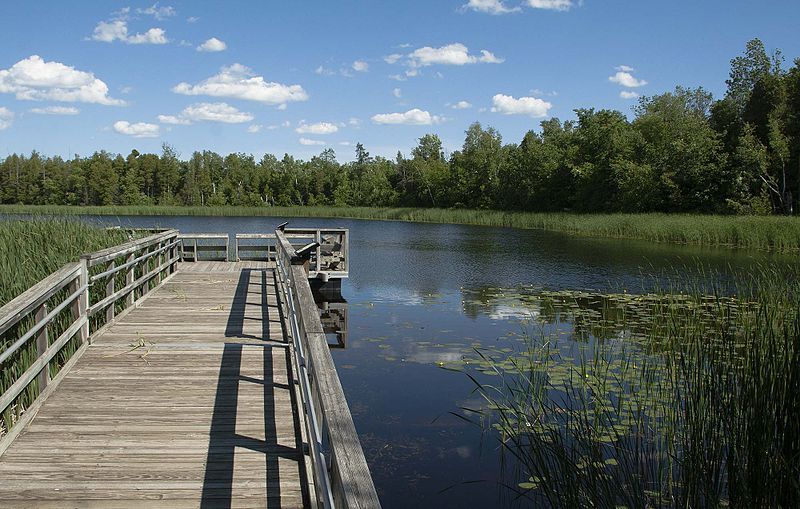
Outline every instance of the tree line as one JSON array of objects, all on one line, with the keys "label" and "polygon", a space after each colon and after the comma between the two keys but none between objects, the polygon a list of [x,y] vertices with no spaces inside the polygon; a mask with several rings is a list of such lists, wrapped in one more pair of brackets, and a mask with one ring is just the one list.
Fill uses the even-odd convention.
[{"label": "tree line", "polygon": [[11,154],[0,163],[0,203],[92,205],[111,205],[268,206],[273,205],[390,206],[496,209],[501,210],[603,212],[687,212],[757,214],[792,214],[800,192],[800,57],[786,70],[780,51],[769,55],[760,39],[748,41],[745,52],[732,60],[726,95],[717,101],[704,89],[677,87],[674,91],[638,99],[632,120],[616,110],[577,109],[575,120],[561,121],[557,117],[541,122],[540,132],[529,131],[519,143],[504,144],[499,131],[474,123],[468,128],[462,149],[446,155],[438,135],[425,134],[408,156],[398,153],[395,159],[373,157],[358,143],[354,162],[340,164],[331,148],[305,162],[284,154],[282,160],[268,154],[257,161],[252,155],[235,153],[223,156],[211,151],[195,152],[185,161],[166,143],[161,154],[142,154],[135,150],[125,157],[104,152],[68,160],[33,153],[28,156]]}]

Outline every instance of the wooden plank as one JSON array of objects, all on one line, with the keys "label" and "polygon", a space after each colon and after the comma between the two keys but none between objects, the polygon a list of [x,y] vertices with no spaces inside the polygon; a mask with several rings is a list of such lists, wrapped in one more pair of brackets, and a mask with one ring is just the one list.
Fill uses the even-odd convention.
[{"label": "wooden plank", "polygon": [[4,333],[19,321],[69,283],[77,274],[80,269],[80,262],[67,264],[4,305],[0,309],[0,334]]},{"label": "wooden plank", "polygon": [[81,257],[86,260],[89,267],[102,263],[107,262],[114,258],[121,257],[140,250],[166,239],[178,236],[178,230],[168,230],[163,232],[115,246],[95,252],[85,254]]}]

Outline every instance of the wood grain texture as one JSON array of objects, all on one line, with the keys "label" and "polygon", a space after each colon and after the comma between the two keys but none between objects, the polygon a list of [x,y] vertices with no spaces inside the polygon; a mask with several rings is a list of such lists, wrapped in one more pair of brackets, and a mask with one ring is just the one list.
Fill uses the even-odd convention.
[{"label": "wood grain texture", "polygon": [[96,338],[62,380],[47,389],[54,390],[0,458],[0,507],[300,507],[309,506],[309,481],[302,440],[302,420],[293,377],[292,354],[279,314],[273,270],[264,263],[197,262],[181,264],[181,269],[133,309],[121,315]]}]

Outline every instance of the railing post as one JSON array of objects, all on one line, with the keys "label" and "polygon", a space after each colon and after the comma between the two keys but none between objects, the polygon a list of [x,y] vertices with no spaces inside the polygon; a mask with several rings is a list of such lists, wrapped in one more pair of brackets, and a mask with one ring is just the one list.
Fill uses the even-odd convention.
[{"label": "railing post", "polygon": [[[316,230],[315,235],[315,240],[317,244],[316,253],[316,270],[318,274],[321,270],[321,262],[322,254],[321,247],[322,241],[321,230]],[[308,275],[308,270],[307,273]]]},{"label": "railing post", "polygon": [[[163,262],[163,251],[160,250],[163,246],[163,242],[158,242],[154,248],[158,253],[155,258],[155,269],[161,266]],[[162,277],[162,272],[160,269],[155,276],[155,282],[157,287],[161,283]]]},{"label": "railing post", "polygon": [[[125,281],[125,285],[127,286],[131,285],[134,281],[136,263],[131,263],[132,261],[136,258],[135,253],[132,253],[127,256],[126,263],[130,263],[126,271]],[[126,308],[134,305],[136,299],[135,292],[135,288],[126,294]]]},{"label": "railing post", "polygon": [[[107,276],[106,291],[106,297],[110,297],[114,293],[115,289],[116,272]],[[114,319],[115,315],[115,302],[111,302],[106,309],[106,323],[110,323]],[[115,261],[111,260],[107,266],[107,270],[112,270],[116,265]]]},{"label": "railing post", "polygon": [[[49,338],[48,327],[46,324],[36,336],[36,340],[37,358],[42,357],[49,346]],[[42,369],[38,376],[39,394],[43,391],[50,381],[50,363],[48,362]],[[35,323],[38,324],[45,318],[48,313],[48,307],[46,301],[38,307],[35,314]]]},{"label": "railing post", "polygon": [[80,288],[85,287],[78,298],[71,304],[73,315],[77,321],[85,317],[86,321],[80,329],[79,334],[81,343],[88,341],[89,335],[89,322],[87,314],[89,299],[88,275],[87,258],[81,258],[78,276],[70,285],[71,291],[74,292]]}]

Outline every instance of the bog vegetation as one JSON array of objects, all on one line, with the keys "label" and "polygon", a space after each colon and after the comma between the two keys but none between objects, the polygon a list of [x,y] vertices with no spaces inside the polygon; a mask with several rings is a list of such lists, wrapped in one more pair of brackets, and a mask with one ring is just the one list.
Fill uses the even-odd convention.
[{"label": "bog vegetation", "polygon": [[13,154],[0,163],[0,203],[84,205],[279,206],[331,205],[336,206],[458,208],[528,211],[625,212],[683,212],[757,214],[791,214],[800,195],[800,60],[787,70],[779,52],[769,56],[761,40],[750,40],[743,55],[732,59],[726,96],[716,101],[704,89],[677,87],[674,91],[640,99],[631,121],[620,111],[577,109],[576,120],[562,121],[556,118],[543,121],[539,132],[529,131],[519,143],[504,144],[499,132],[476,123],[469,127],[462,149],[446,155],[436,134],[423,135],[409,157],[398,153],[394,160],[372,156],[358,143],[354,162],[340,164],[331,148],[305,162],[285,154],[281,159],[269,154],[257,161],[252,155],[233,153],[224,157],[209,150],[195,152],[184,161],[166,144],[161,155],[143,154],[135,150],[126,156],[101,152],[68,160],[33,153],[29,156]]},{"label": "bog vegetation", "polygon": [[[485,400],[483,406],[463,409],[457,414],[482,425],[499,437],[516,479],[513,490],[545,507],[797,507],[800,502],[800,309],[797,273],[766,269],[743,280],[735,296],[709,295],[700,288],[680,286],[685,291],[646,295],[599,295],[582,292],[554,292],[518,298],[536,308],[539,323],[562,323],[554,329],[531,325],[525,344],[519,350],[478,348],[461,366],[454,362],[451,368],[466,371]],[[508,298],[507,291],[481,299]]]}]

